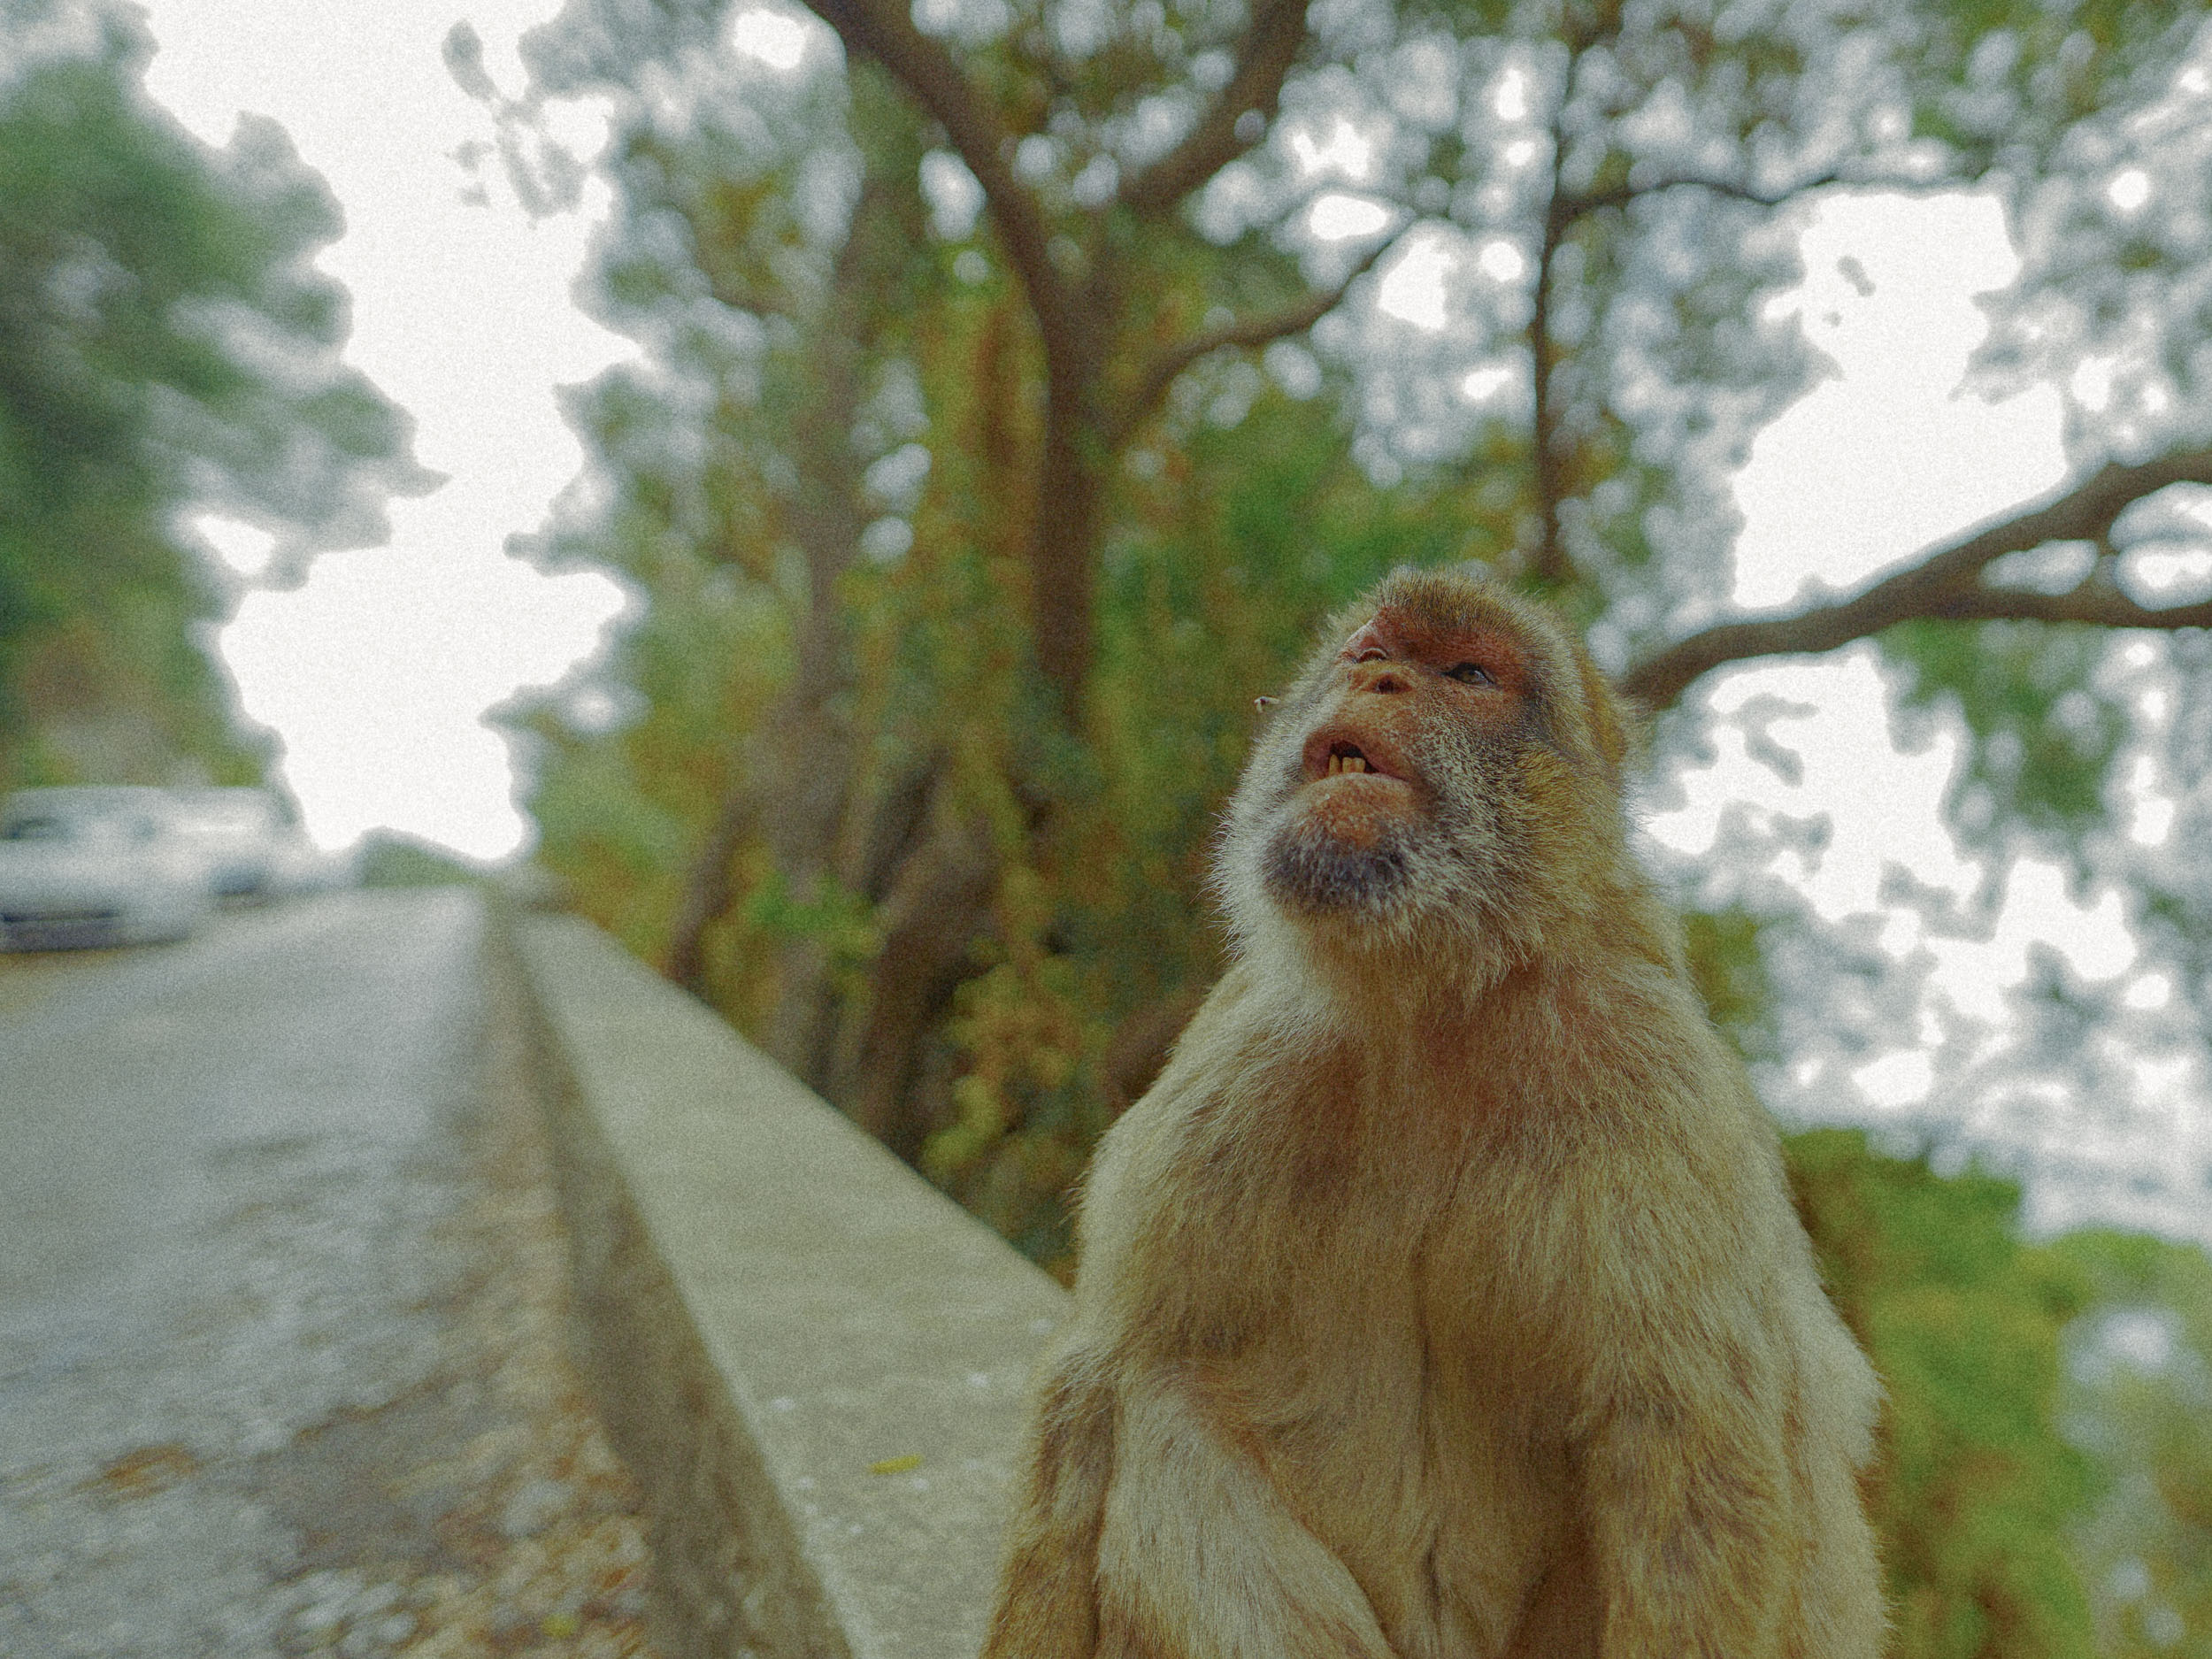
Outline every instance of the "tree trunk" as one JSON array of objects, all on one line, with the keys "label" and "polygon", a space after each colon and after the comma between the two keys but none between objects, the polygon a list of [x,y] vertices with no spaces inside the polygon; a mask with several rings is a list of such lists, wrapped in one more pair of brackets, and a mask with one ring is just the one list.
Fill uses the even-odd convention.
[{"label": "tree trunk", "polygon": [[755,800],[753,780],[745,764],[741,750],[729,762],[728,775],[714,817],[687,867],[661,965],[664,976],[697,996],[706,997],[703,941],[707,928],[727,910],[734,896],[732,865],[737,851],[752,828]]},{"label": "tree trunk", "polygon": [[1558,432],[1555,378],[1559,365],[1559,354],[1552,333],[1553,277],[1555,259],[1571,218],[1560,191],[1558,148],[1564,142],[1563,134],[1555,134],[1552,188],[1534,279],[1529,335],[1532,379],[1532,468],[1537,504],[1536,545],[1529,556],[1527,570],[1536,583],[1549,591],[1565,588],[1575,575],[1563,544],[1561,510],[1565,484]]},{"label": "tree trunk", "polygon": [[793,425],[800,471],[788,521],[808,572],[807,610],[795,626],[794,674],[736,758],[716,815],[688,869],[664,963],[664,975],[699,995],[705,991],[704,934],[734,899],[732,860],[755,826],[764,826],[776,868],[792,895],[804,900],[818,889],[845,812],[854,756],[852,736],[834,703],[850,687],[849,648],[837,586],[855,557],[863,524],[862,480],[850,439],[861,403],[861,362],[873,331],[873,291],[879,263],[898,252],[902,227],[888,208],[895,188],[879,174],[865,179],[825,303],[810,323],[812,380]]},{"label": "tree trunk", "polygon": [[1095,582],[1107,466],[1113,452],[1099,411],[1098,384],[1105,345],[1102,321],[1070,332],[1071,338],[1046,341],[1049,377],[1042,450],[1038,461],[1033,538],[1029,556],[1033,639],[1039,671],[1059,695],[1059,716],[1073,732],[1080,732],[1094,641]]},{"label": "tree trunk", "polygon": [[824,1092],[865,1129],[911,1162],[933,1125],[914,1099],[927,1041],[950,1005],[954,992],[971,968],[971,945],[987,928],[1001,865],[986,827],[954,807],[949,777],[940,774],[921,826],[878,912],[882,944],[868,972],[865,994],[849,1000],[839,1011]]},{"label": "tree trunk", "polygon": [[[926,813],[942,769],[941,758],[926,755],[890,779],[880,789],[853,797],[848,805],[834,869],[837,879],[870,906],[880,907],[926,828]],[[767,1024],[766,1046],[774,1058],[826,1097],[836,1098],[838,1087],[833,1064],[844,996],[831,951],[818,939],[789,940],[779,953],[776,980],[777,1000]]]}]

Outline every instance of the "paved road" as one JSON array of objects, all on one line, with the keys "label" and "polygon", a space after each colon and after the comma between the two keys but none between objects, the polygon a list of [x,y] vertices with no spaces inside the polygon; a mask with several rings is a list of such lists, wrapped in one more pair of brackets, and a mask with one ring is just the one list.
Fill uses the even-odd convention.
[{"label": "paved road", "polygon": [[559,1240],[503,990],[483,972],[481,908],[465,889],[334,894],[269,910],[232,912],[182,947],[0,963],[0,1655],[234,1659],[331,1650],[346,1655],[642,1652],[642,1548],[626,1478],[606,1452],[561,1357]]}]

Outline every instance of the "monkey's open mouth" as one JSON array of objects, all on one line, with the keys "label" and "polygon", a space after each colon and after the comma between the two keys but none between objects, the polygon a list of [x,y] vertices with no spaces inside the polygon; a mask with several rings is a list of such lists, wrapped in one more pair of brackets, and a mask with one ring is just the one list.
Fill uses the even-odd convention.
[{"label": "monkey's open mouth", "polygon": [[1324,775],[1333,775],[1376,771],[1362,750],[1355,744],[1340,741],[1332,745],[1328,753]]},{"label": "monkey's open mouth", "polygon": [[1352,722],[1330,722],[1324,725],[1307,739],[1302,757],[1302,782],[1309,783],[1356,775],[1402,783],[1408,781],[1409,771],[1386,733],[1371,731]]}]

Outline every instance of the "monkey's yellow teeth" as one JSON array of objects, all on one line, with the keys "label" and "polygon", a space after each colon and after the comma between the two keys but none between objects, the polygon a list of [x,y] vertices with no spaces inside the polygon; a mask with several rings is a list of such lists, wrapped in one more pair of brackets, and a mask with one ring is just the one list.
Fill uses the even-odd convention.
[{"label": "monkey's yellow teeth", "polygon": [[1357,753],[1333,753],[1327,758],[1325,775],[1329,776],[1367,772],[1372,770],[1364,757]]}]

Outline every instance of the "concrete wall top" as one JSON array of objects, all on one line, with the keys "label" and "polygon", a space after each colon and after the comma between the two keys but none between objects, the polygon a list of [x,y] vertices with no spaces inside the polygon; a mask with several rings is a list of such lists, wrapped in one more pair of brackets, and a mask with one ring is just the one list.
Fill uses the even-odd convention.
[{"label": "concrete wall top", "polygon": [[[546,1041],[565,1073],[569,1110],[602,1145],[615,1207],[626,1203],[711,1371],[709,1386],[679,1390],[684,1412],[731,1414],[729,1430],[752,1447],[796,1552],[831,1629],[810,1651],[847,1650],[857,1659],[969,1659],[980,1642],[1034,1359],[1068,1304],[1057,1285],[741,1038],[707,1008],[661,980],[593,927],[571,917],[525,917],[514,941]],[[672,1365],[650,1329],[617,1340],[614,1387],[624,1366]],[[648,1490],[653,1504],[689,1500]],[[630,1379],[645,1394],[661,1379]]]}]

